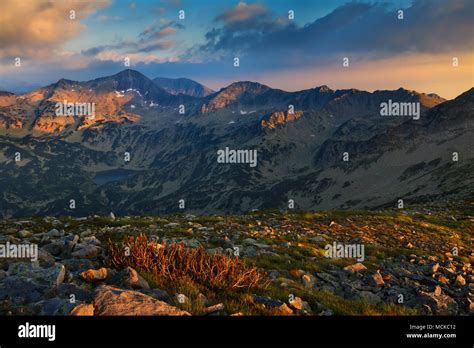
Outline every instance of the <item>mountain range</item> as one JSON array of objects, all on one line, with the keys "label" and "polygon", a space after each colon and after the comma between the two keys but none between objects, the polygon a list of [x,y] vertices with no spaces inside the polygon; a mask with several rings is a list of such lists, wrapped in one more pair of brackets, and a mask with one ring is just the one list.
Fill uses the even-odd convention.
[{"label": "mountain range", "polygon": [[[82,82],[65,79],[22,95],[0,91],[0,214],[4,217],[38,215],[84,215],[97,213],[142,214],[180,211],[178,201],[184,199],[186,213],[236,213],[269,208],[287,209],[290,200],[300,209],[367,209],[396,206],[400,198],[405,205],[435,202],[473,200],[473,131],[474,87],[451,101],[434,94],[427,94],[403,89],[368,92],[355,89],[333,90],[326,85],[292,93],[249,81],[236,82],[216,92],[192,80],[159,78],[151,79],[134,70],[125,70],[115,75]],[[244,163],[227,164],[217,162],[217,151],[224,149],[256,150],[259,164],[254,168]],[[420,117],[380,116],[381,103],[420,103]],[[95,117],[56,116],[56,104],[65,103],[94,103]],[[70,200],[75,200],[75,209],[70,208]]]}]

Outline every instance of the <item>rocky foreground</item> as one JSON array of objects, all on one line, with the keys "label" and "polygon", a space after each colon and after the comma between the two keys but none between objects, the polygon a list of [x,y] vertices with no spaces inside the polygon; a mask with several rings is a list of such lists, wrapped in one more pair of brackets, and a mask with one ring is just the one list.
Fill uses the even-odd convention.
[{"label": "rocky foreground", "polygon": [[[472,271],[474,232],[473,217],[461,212],[411,211],[386,212],[259,213],[237,216],[207,216],[179,215],[163,217],[119,217],[55,218],[51,217],[22,220],[4,220],[0,222],[0,244],[38,244],[38,261],[8,258],[0,259],[0,315],[418,315],[474,315],[474,276]],[[182,243],[188,248],[204,248],[207,254],[239,258],[246,264],[257,269],[263,280],[259,285],[216,289],[195,278],[181,277],[171,282],[132,266],[116,268],[111,260],[109,245],[127,237],[141,234],[165,248],[174,243]],[[351,258],[327,258],[325,247],[335,242],[359,244],[366,248],[363,262]]]}]

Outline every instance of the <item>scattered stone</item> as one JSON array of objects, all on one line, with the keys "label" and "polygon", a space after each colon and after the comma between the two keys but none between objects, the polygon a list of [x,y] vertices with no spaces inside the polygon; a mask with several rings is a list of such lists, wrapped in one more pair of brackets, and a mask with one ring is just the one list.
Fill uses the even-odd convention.
[{"label": "scattered stone", "polygon": [[62,235],[62,233],[58,231],[58,230],[54,228],[55,229],[52,229],[45,234],[49,237],[61,237]]},{"label": "scattered stone", "polygon": [[142,289],[138,291],[142,291],[141,292],[153,297],[153,298],[166,302],[170,302],[173,300],[171,296],[169,295],[167,291],[161,289],[155,288],[153,289]]},{"label": "scattered stone", "polygon": [[332,310],[328,309],[326,309],[319,313],[320,316],[333,316],[334,314]]},{"label": "scattered stone", "polygon": [[112,212],[109,213],[109,217],[113,222],[116,218],[116,217],[114,213]]},{"label": "scattered stone", "polygon": [[382,301],[382,299],[371,291],[359,291],[357,294],[357,298],[361,299],[361,300],[370,304],[376,305],[381,303]]},{"label": "scattered stone", "polygon": [[245,244],[248,245],[254,245],[258,244],[256,240],[251,238],[247,238],[243,240],[242,241],[242,242],[245,246]]},{"label": "scattered stone", "polygon": [[102,245],[101,244],[100,240],[99,240],[94,236],[88,236],[90,237],[86,237],[82,238],[82,242],[87,243],[85,244],[90,244],[98,246]]},{"label": "scattered stone", "polygon": [[441,283],[445,284],[449,284],[449,279],[444,276],[440,275],[438,278],[438,281]]},{"label": "scattered stone", "polygon": [[94,301],[95,315],[108,315],[117,316],[115,315],[134,316],[138,315],[177,316],[190,315],[188,312],[181,310],[162,301],[160,301],[136,291],[121,289],[106,285],[104,286],[100,286],[95,290],[94,297]]},{"label": "scattered stone", "polygon": [[53,267],[43,268],[38,265],[40,264],[30,263],[25,263],[20,262],[16,263],[10,263],[8,271],[9,276],[17,276],[25,278],[30,278],[36,281],[40,284],[44,284],[48,286],[58,286],[64,281],[66,270],[65,266],[57,262]]},{"label": "scattered stone", "polygon": [[466,285],[466,281],[464,277],[460,275],[458,275],[455,280],[454,285],[458,286],[462,286]]},{"label": "scattered stone", "polygon": [[256,303],[265,305],[267,307],[271,307],[269,308],[275,307],[279,307],[284,304],[282,301],[276,300],[266,297],[255,295],[253,295],[253,301]]},{"label": "scattered stone", "polygon": [[303,283],[305,287],[310,288],[314,286],[316,280],[315,277],[310,274],[306,274],[301,277],[302,283]]},{"label": "scattered stone", "polygon": [[72,272],[76,274],[89,269],[94,268],[94,264],[91,260],[87,259],[68,259],[60,261],[65,265],[69,272]]},{"label": "scattered stone", "polygon": [[344,270],[349,272],[351,273],[355,273],[368,269],[361,263],[358,263],[344,267]]},{"label": "scattered stone", "polygon": [[77,285],[73,283],[62,283],[58,288],[58,295],[60,298],[64,298],[69,300],[71,299],[71,295],[74,295],[74,299],[77,301],[91,301],[92,299],[92,290],[88,289],[89,288],[80,287]]},{"label": "scattered stone", "polygon": [[278,315],[291,315],[293,314],[293,310],[285,303],[284,302],[281,306],[277,307],[276,307]]},{"label": "scattered stone", "polygon": [[97,257],[100,253],[101,252],[101,248],[97,246],[90,244],[78,244],[75,251],[70,255],[74,258],[83,259],[88,259]]},{"label": "scattered stone", "polygon": [[47,286],[39,284],[31,278],[27,278],[20,276],[12,276],[10,275],[2,281],[2,285],[0,288],[0,300],[10,299],[13,303],[18,304],[23,304],[26,302],[30,303],[38,301],[42,299],[44,293],[48,288]]},{"label": "scattered stone", "polygon": [[44,267],[50,267],[54,265],[56,261],[56,259],[50,253],[45,250],[41,248],[39,248],[38,251],[38,259],[39,265],[43,266]]},{"label": "scattered stone", "polygon": [[371,284],[377,286],[383,286],[385,283],[382,276],[378,270],[376,273],[372,275],[369,279]]},{"label": "scattered stone", "polygon": [[419,307],[429,306],[428,314],[432,313],[436,315],[456,315],[458,312],[458,305],[455,300],[446,294],[442,293],[441,289],[438,285],[433,292],[434,293],[420,292],[421,296],[420,302],[417,303]]},{"label": "scattered stone", "polygon": [[120,285],[126,287],[136,289],[150,289],[150,287],[147,281],[137,273],[137,271],[130,267],[128,267],[123,270],[119,272],[117,276],[120,280]]},{"label": "scattered stone", "polygon": [[54,242],[47,244],[42,247],[43,250],[54,256],[58,256],[64,252],[65,248],[64,242],[60,241],[54,241]]},{"label": "scattered stone", "polygon": [[107,268],[106,268],[101,267],[103,268],[101,268],[97,270],[91,269],[87,269],[89,270],[80,273],[80,277],[84,280],[88,282],[92,282],[104,280],[107,278],[109,273]]},{"label": "scattered stone", "polygon": [[18,236],[21,238],[25,238],[30,237],[34,234],[32,232],[25,230],[21,230],[18,232]]},{"label": "scattered stone", "polygon": [[80,304],[73,308],[69,314],[69,315],[74,316],[93,316],[94,314],[94,306],[91,304]]},{"label": "scattered stone", "polygon": [[224,305],[221,303],[218,304],[204,308],[203,311],[207,314],[224,310]]},{"label": "scattered stone", "polygon": [[41,308],[40,309],[39,315],[53,316],[54,315],[67,315],[75,305],[68,300],[64,299],[56,298],[50,298],[52,299],[47,299],[34,304],[33,306]]},{"label": "scattered stone", "polygon": [[296,297],[291,301],[289,301],[289,307],[295,310],[302,310],[303,308],[303,302],[301,298],[300,297]]}]

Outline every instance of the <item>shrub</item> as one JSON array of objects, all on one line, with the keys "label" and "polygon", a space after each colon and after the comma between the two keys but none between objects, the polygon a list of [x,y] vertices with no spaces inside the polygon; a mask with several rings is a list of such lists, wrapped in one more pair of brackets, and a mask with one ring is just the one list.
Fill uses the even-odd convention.
[{"label": "shrub", "polygon": [[108,246],[111,265],[116,268],[121,268],[129,266],[136,269],[140,272],[147,272],[164,281],[176,281],[183,277],[188,277],[197,283],[216,289],[232,289],[257,287],[264,283],[264,275],[259,273],[256,267],[245,264],[242,260],[237,257],[220,254],[211,255],[203,248],[188,248],[182,243],[177,243],[167,246],[148,239],[146,235],[135,236],[125,236],[122,242],[114,242],[109,239]]}]

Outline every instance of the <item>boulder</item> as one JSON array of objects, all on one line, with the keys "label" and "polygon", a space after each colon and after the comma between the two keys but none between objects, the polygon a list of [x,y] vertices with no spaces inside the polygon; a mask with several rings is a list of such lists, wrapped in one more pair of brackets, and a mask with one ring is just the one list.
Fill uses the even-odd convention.
[{"label": "boulder", "polygon": [[73,258],[82,259],[89,259],[97,257],[100,253],[101,252],[101,248],[95,245],[91,244],[86,244],[82,243],[77,245],[75,249],[72,253],[71,255]]},{"label": "boulder", "polygon": [[457,276],[454,283],[457,286],[462,286],[466,285],[466,281],[465,278],[461,275],[457,275]]},{"label": "boulder", "polygon": [[351,273],[355,273],[366,270],[368,269],[361,263],[357,263],[355,264],[344,267],[344,270],[349,272]]},{"label": "boulder", "polygon": [[447,295],[443,293],[441,287],[437,286],[432,293],[420,291],[421,297],[418,302],[417,305],[422,307],[427,306],[433,314],[438,315],[456,315],[458,312],[458,305],[454,299]]},{"label": "boulder", "polygon": [[272,299],[267,297],[255,295],[253,295],[253,301],[256,303],[265,305],[267,307],[271,307],[269,308],[275,307],[279,307],[283,305],[284,303],[281,301]]},{"label": "boulder", "polygon": [[33,306],[41,308],[39,314],[48,316],[59,315],[67,315],[75,305],[74,303],[71,303],[68,299],[52,298],[51,299],[47,299],[34,304]]},{"label": "boulder", "polygon": [[381,274],[377,270],[377,272],[370,276],[369,279],[369,283],[370,285],[379,287],[384,285],[385,283]]},{"label": "boulder", "polygon": [[115,285],[122,287],[134,289],[151,289],[147,281],[137,273],[137,271],[130,267],[126,267],[125,269],[120,271],[114,278],[115,279],[111,282]]},{"label": "boulder", "polygon": [[21,230],[18,232],[18,236],[21,238],[27,238],[32,236],[33,234],[33,233],[27,230]]},{"label": "boulder", "polygon": [[62,233],[58,231],[58,230],[54,228],[55,229],[52,229],[45,234],[49,237],[58,237],[62,236]]},{"label": "boulder", "polygon": [[20,262],[16,263],[10,263],[8,273],[11,276],[18,276],[24,278],[30,278],[41,284],[49,286],[59,286],[64,280],[66,269],[64,265],[57,263],[51,267],[45,268],[39,266],[39,264],[33,263],[25,263]]},{"label": "boulder", "polygon": [[41,300],[43,297],[44,292],[49,288],[45,286],[40,284],[30,278],[24,278],[20,276],[10,276],[5,278],[0,285],[0,300],[10,299],[13,303],[18,304],[22,304],[25,302],[35,302]]},{"label": "boulder", "polygon": [[191,315],[188,312],[181,310],[162,301],[157,300],[151,297],[137,291],[120,289],[115,287],[103,285],[98,287],[94,293],[94,298],[93,302],[95,310],[95,315],[110,316],[119,316],[123,315],[130,316],[140,315],[171,316],[176,316]]},{"label": "boulder", "polygon": [[70,311],[69,315],[74,316],[93,316],[94,314],[94,306],[91,304],[79,304]]},{"label": "boulder", "polygon": [[79,286],[73,283],[63,283],[58,287],[57,291],[58,295],[60,298],[64,298],[69,300],[71,297],[71,295],[74,295],[75,300],[78,301],[91,301],[92,299],[92,290],[85,288]]},{"label": "boulder", "polygon": [[80,273],[80,277],[84,280],[88,282],[94,282],[104,280],[109,276],[109,272],[107,268],[101,267],[103,268],[101,268],[97,270],[93,269],[89,269],[85,271]]},{"label": "boulder", "polygon": [[224,304],[220,303],[215,305],[207,307],[203,309],[204,313],[208,314],[210,313],[222,311],[224,310]]}]

